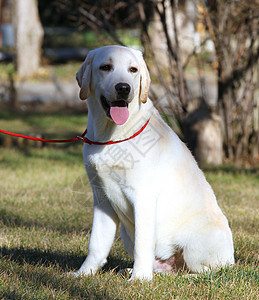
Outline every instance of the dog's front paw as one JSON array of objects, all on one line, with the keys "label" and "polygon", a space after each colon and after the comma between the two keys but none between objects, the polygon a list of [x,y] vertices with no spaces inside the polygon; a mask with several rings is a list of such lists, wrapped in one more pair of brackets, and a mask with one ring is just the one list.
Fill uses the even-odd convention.
[{"label": "dog's front paw", "polygon": [[74,277],[75,278],[79,276],[77,273],[78,272],[69,272],[65,274],[67,275],[65,276],[72,278]]},{"label": "dog's front paw", "polygon": [[67,273],[68,278],[69,277],[73,277],[76,278],[83,277],[91,275],[92,275],[95,273],[91,270],[82,270],[80,269],[76,272],[71,272]]},{"label": "dog's front paw", "polygon": [[129,281],[137,280],[146,281],[151,281],[153,278],[153,272],[148,272],[134,271],[134,269],[131,277]]},{"label": "dog's front paw", "polygon": [[65,275],[67,275],[67,277],[76,278],[87,276],[90,274],[85,274],[87,273],[76,271],[78,272],[69,272]]}]

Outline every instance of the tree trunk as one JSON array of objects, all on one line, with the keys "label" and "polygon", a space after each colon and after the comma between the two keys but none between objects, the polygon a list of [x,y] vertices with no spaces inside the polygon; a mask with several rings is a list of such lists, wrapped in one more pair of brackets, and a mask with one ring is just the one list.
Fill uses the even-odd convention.
[{"label": "tree trunk", "polygon": [[14,21],[16,36],[16,57],[17,69],[18,75],[24,78],[29,77],[36,73],[40,65],[41,49],[43,35],[43,31],[40,20],[38,10],[38,4],[37,0],[14,0]]},{"label": "tree trunk", "polygon": [[258,150],[258,138],[259,134],[258,127],[258,104],[255,100],[258,96],[258,61],[259,57],[258,30],[259,21],[258,16],[258,5],[256,0],[246,1],[217,1],[209,2],[209,7],[206,0],[200,2],[203,8],[206,21],[210,35],[214,43],[218,65],[218,109],[224,123],[224,143],[225,157],[228,162],[232,162],[238,165],[254,164],[258,163]]},{"label": "tree trunk", "polygon": [[197,109],[188,115],[185,119],[183,125],[183,129],[185,141],[201,167],[204,167],[210,165],[219,165],[223,163],[223,146],[222,125],[222,121],[220,117],[214,113],[205,105],[201,104]]}]

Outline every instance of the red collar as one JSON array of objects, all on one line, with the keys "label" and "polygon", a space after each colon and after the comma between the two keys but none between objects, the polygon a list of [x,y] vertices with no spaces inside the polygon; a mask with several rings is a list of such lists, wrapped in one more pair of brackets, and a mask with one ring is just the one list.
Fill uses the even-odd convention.
[{"label": "red collar", "polygon": [[91,145],[108,145],[120,143],[130,140],[137,136],[145,129],[148,124],[150,120],[149,118],[148,120],[140,130],[130,137],[122,140],[115,141],[99,142],[95,142],[88,139],[85,135],[87,132],[87,128],[82,135],[72,139],[62,140],[55,140],[39,138],[23,135],[10,132],[2,130],[0,130],[0,134],[1,133],[9,135],[16,137],[19,137],[27,139],[45,142],[62,143],[73,142],[78,140],[82,140],[83,142],[88,144]]},{"label": "red collar", "polygon": [[98,142],[92,141],[85,137],[83,136],[87,133],[87,129],[80,137],[77,138],[82,139],[83,142],[88,144],[91,145],[108,145],[120,143],[127,141],[134,138],[140,134],[146,127],[148,124],[150,120],[149,118],[148,121],[143,125],[141,129],[134,134],[128,138],[121,140],[116,141]]}]

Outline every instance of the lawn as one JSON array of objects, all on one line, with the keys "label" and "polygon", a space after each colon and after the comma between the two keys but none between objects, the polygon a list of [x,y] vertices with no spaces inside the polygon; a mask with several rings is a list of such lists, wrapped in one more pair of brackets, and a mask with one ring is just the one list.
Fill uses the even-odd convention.
[{"label": "lawn", "polygon": [[[212,273],[200,274],[196,277],[183,273],[165,275],[157,274],[152,282],[130,282],[117,271],[132,266],[132,262],[124,250],[119,236],[114,244],[106,265],[97,275],[84,278],[72,278],[66,276],[67,272],[76,270],[81,264],[86,256],[92,221],[92,195],[84,169],[82,155],[82,144],[78,142],[70,145],[46,145],[41,148],[29,148],[25,146],[6,148],[0,146],[0,295],[0,299],[258,299],[258,224],[259,174],[258,170],[239,170],[229,166],[215,169],[206,169],[206,176],[214,189],[221,207],[228,218],[234,235],[236,265],[232,268],[226,268]],[[82,132],[85,126],[86,117],[82,115],[48,114],[36,114],[32,116],[20,115],[0,112],[0,129],[28,132],[41,132],[47,136],[56,134],[60,137]]]}]

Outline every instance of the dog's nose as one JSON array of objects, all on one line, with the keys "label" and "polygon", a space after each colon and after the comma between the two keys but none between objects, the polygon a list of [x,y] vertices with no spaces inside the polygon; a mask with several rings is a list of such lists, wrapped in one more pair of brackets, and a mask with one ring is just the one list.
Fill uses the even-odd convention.
[{"label": "dog's nose", "polygon": [[130,92],[131,88],[129,84],[125,83],[119,83],[115,85],[115,88],[117,92],[119,97],[123,97],[124,98],[128,96]]}]

